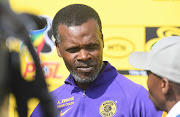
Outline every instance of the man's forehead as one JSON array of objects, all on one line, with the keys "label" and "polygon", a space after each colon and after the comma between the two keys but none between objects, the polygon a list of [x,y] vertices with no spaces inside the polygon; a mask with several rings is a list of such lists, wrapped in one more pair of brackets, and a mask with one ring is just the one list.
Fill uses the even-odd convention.
[{"label": "man's forehead", "polygon": [[79,24],[77,24],[74,22],[68,24],[64,23],[60,23],[59,22],[58,27],[61,26],[65,26],[69,28],[72,27],[78,27],[82,26],[82,25],[87,23],[87,22],[97,25],[95,26],[99,28],[99,26],[96,20],[94,19],[88,19],[88,20]]},{"label": "man's forehead", "polygon": [[87,21],[89,22],[85,22],[84,24],[77,26],[69,26],[68,28],[68,26],[64,24],[60,24],[58,27],[58,31],[61,37],[62,36],[67,35],[71,36],[75,36],[86,35],[93,34],[98,35],[96,34],[101,34],[100,29],[99,31],[99,27],[98,29],[97,26],[96,22],[92,21]]}]

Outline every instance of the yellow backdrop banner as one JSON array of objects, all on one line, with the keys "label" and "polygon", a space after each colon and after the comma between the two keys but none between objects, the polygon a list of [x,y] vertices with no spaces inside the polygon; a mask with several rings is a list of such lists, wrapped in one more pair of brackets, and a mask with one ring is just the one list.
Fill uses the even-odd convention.
[{"label": "yellow backdrop banner", "polygon": [[[88,5],[94,8],[99,14],[102,21],[102,26],[103,30],[105,47],[104,48],[104,54],[103,56],[105,61],[109,61],[119,72],[135,82],[142,85],[147,88],[146,82],[147,78],[145,71],[134,68],[129,65],[128,61],[128,57],[131,52],[136,51],[149,51],[154,43],[158,40],[165,36],[176,35],[180,35],[180,0],[49,0],[9,0],[13,10],[18,13],[24,12],[29,13],[36,15],[41,15],[45,18],[47,22],[51,23],[54,16],[58,10],[70,4],[79,3]],[[54,43],[54,39],[52,35],[48,37],[49,41],[45,40],[42,47],[42,41],[43,35],[37,39],[33,40],[33,44],[37,51],[38,56],[41,61],[49,91],[51,91],[62,85],[69,73],[64,64],[62,59],[58,57]],[[24,45],[23,42],[18,39],[9,39],[8,43],[10,50],[14,50],[20,53],[21,65],[21,73],[24,78],[30,82],[34,79],[35,73],[35,67],[32,59],[30,54],[27,49]],[[9,117],[18,117],[14,95],[10,95]],[[33,98],[28,101],[28,116],[29,116],[39,101]],[[47,46],[51,49],[44,51],[45,46]],[[48,28],[45,29],[48,31]]]}]

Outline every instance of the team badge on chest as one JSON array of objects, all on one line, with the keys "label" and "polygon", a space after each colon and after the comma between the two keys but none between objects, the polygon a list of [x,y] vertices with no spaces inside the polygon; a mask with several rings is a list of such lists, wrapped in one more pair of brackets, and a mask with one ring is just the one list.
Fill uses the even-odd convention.
[{"label": "team badge on chest", "polygon": [[100,105],[99,112],[102,117],[113,117],[111,116],[115,115],[117,108],[117,107],[114,101],[108,100],[106,101],[105,101]]}]

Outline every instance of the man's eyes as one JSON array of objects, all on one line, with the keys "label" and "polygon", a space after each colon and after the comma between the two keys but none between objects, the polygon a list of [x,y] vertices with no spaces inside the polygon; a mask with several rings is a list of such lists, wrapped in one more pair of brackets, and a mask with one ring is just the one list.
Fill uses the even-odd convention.
[{"label": "man's eyes", "polygon": [[92,51],[98,48],[99,47],[98,44],[93,44],[89,45],[85,46],[87,47],[82,48],[78,47],[74,47],[66,49],[66,51],[70,53],[74,53],[78,52],[82,49],[84,49],[88,51]]},{"label": "man's eyes", "polygon": [[67,52],[71,53],[75,53],[81,50],[79,49],[81,48],[75,47],[74,48],[70,48],[66,50]]},{"label": "man's eyes", "polygon": [[94,49],[98,48],[98,44],[91,44],[93,45],[89,45],[85,48],[88,49]]}]

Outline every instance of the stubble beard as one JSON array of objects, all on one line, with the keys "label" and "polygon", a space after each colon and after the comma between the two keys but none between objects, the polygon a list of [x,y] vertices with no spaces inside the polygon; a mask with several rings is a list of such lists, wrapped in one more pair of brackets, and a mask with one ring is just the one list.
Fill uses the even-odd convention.
[{"label": "stubble beard", "polygon": [[89,83],[94,81],[98,76],[103,66],[103,63],[102,58],[99,62],[101,63],[99,64],[98,65],[96,69],[95,68],[95,73],[88,77],[84,78],[81,77],[75,70],[71,69],[69,69],[70,74],[73,76],[75,81],[81,83]]},{"label": "stubble beard", "polygon": [[100,70],[101,72],[102,66],[102,65],[96,69],[94,74],[92,76],[84,78],[82,78],[77,74],[78,73],[74,71],[70,71],[71,74],[74,78],[76,82],[83,83],[88,83],[92,82],[96,79],[99,74]]}]

